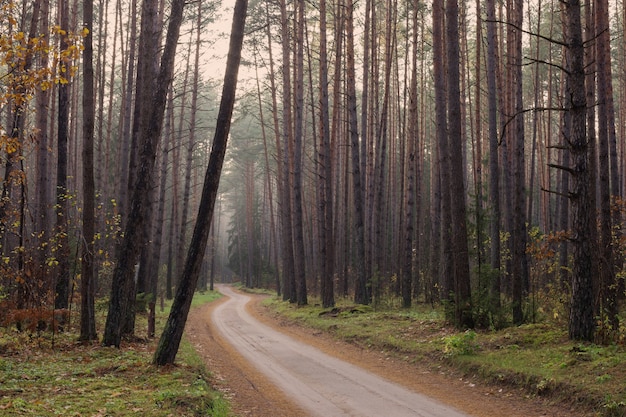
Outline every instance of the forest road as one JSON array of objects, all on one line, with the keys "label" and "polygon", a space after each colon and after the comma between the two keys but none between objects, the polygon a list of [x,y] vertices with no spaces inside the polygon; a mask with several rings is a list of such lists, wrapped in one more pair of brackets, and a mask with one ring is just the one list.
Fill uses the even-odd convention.
[{"label": "forest road", "polygon": [[586,417],[594,414],[580,412],[574,405],[550,404],[550,400],[528,395],[523,389],[485,383],[470,375],[465,375],[443,366],[413,361],[388,352],[369,349],[335,339],[329,334],[301,326],[283,319],[261,304],[264,296],[252,294],[243,294],[228,286],[218,285],[217,289],[225,295],[219,300],[191,310],[186,324],[185,335],[206,365],[212,376],[212,383],[231,403],[231,416],[243,417],[370,416],[382,417],[411,416],[536,417]]},{"label": "forest road", "polygon": [[266,376],[289,397],[312,416],[329,417],[357,416],[362,417],[459,417],[467,415],[428,397],[391,382],[356,366],[331,356],[311,346],[279,332],[255,319],[246,309],[246,304],[252,300],[250,296],[237,292],[228,286],[218,285],[218,290],[229,298],[213,311],[212,322],[221,335],[244,357]]}]

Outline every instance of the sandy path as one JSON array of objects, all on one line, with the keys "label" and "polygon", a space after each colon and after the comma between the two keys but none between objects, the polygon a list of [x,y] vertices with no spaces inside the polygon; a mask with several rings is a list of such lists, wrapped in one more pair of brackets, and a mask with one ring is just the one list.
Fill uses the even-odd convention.
[{"label": "sandy path", "polygon": [[347,362],[334,358],[315,348],[277,331],[255,319],[246,310],[245,305],[252,300],[250,296],[236,292],[225,286],[219,286],[219,291],[230,298],[216,308],[212,315],[212,322],[230,344],[260,371],[312,416],[324,417],[329,416],[340,417],[349,416],[372,417],[408,417],[412,416],[433,417],[457,417],[468,416],[448,406],[375,375]]},{"label": "sandy path", "polygon": [[[334,339],[326,334],[289,323],[274,315],[260,304],[261,296],[245,294],[253,301],[246,305],[230,287],[219,286],[219,290],[228,295],[217,302],[192,310],[187,323],[186,334],[214,376],[216,387],[228,397],[233,407],[233,414],[238,416],[271,417],[299,417],[321,415],[330,417],[346,415],[365,416],[369,415],[384,416],[406,415],[421,416],[530,417],[574,417],[584,415],[573,410],[547,404],[541,399],[529,398],[520,391],[504,387],[489,386],[443,369],[439,372],[433,372],[432,368],[422,364],[411,364],[394,358],[383,352],[366,350]],[[401,386],[400,391],[415,395],[421,405],[417,411],[406,412],[414,406],[414,400],[398,399],[387,400],[380,397],[379,378],[373,393],[362,396],[356,402],[372,401],[371,407],[384,406],[383,411],[350,411],[352,400],[346,393],[329,392],[327,377],[319,377],[317,370],[336,360],[335,357],[358,367],[359,379],[356,384],[352,382],[345,385],[354,385],[366,391],[361,375],[375,374],[384,378],[384,385]],[[285,335],[298,340],[296,356],[280,359],[278,365],[273,361],[246,358],[253,347],[244,347],[241,353],[231,343],[223,332],[240,332],[248,345],[261,347],[264,354],[277,349]],[[326,354],[313,365],[301,365],[297,355],[300,349],[308,353],[312,345]],[[305,373],[304,382],[281,367],[292,361]],[[268,328],[274,333],[278,332],[278,340],[270,341],[264,330],[259,334],[259,328]],[[395,402],[400,411],[391,413],[387,406]],[[287,384],[276,381],[287,374],[291,381]],[[291,385],[295,385],[302,395],[293,393]],[[305,397],[305,403],[296,402],[295,397]],[[307,386],[312,379],[314,387],[321,387],[321,391]],[[265,370],[259,368],[254,363],[264,363]],[[426,399],[426,406],[422,400],[426,396],[436,400]],[[245,320],[236,317],[244,315]],[[428,408],[434,404],[435,409]]]}]

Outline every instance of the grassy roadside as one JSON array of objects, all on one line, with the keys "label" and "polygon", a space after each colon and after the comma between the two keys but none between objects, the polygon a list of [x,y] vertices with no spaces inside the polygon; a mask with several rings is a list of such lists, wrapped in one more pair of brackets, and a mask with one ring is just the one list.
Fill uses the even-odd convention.
[{"label": "grassy roadside", "polygon": [[[157,340],[146,339],[147,319],[146,315],[138,315],[136,328],[145,330],[138,330],[136,340],[124,343],[122,349],[104,348],[97,344],[84,345],[76,342],[78,334],[72,331],[53,336],[46,332],[35,334],[20,333],[14,330],[0,329],[0,416],[186,416],[211,416],[220,417],[228,415],[228,404],[221,396],[210,388],[210,377],[202,361],[188,342],[184,338],[179,352],[176,366],[159,368],[150,364]],[[197,294],[193,302],[196,306],[218,299],[219,293]],[[168,307],[161,313],[157,307],[157,336],[167,319]],[[99,311],[98,320],[104,320],[106,312]]]},{"label": "grassy roadside", "polygon": [[527,395],[543,396],[557,403],[588,410],[595,415],[606,417],[626,416],[626,347],[622,345],[602,346],[569,341],[563,325],[545,323],[506,328],[500,331],[478,331],[458,332],[444,324],[442,312],[419,307],[409,310],[375,311],[368,307],[344,303],[333,309],[322,309],[317,301],[309,299],[309,306],[300,307],[269,297],[264,304],[281,316],[297,323],[329,333],[335,337],[365,348],[376,350],[411,363],[421,362],[437,366],[444,365],[467,375],[472,375],[489,382],[524,389]]}]

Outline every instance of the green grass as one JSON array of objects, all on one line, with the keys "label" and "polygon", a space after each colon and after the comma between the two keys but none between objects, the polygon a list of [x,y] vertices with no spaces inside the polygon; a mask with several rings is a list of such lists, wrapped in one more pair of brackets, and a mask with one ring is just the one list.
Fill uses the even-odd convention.
[{"label": "green grass", "polygon": [[[33,334],[21,333],[13,329],[0,329],[0,416],[173,416],[211,416],[222,417],[228,415],[228,403],[210,387],[210,376],[203,363],[189,343],[183,338],[175,366],[158,368],[151,364],[153,351],[157,341],[143,338],[147,324],[145,315],[137,315],[137,340],[124,343],[122,349],[105,348],[97,344],[81,344],[76,342],[77,334],[71,331],[55,335],[54,344],[50,333]],[[194,297],[194,305],[200,305],[218,298],[218,293],[204,293]],[[167,310],[157,313],[157,330],[162,328],[167,316]]]},{"label": "green grass", "polygon": [[314,298],[308,306],[298,307],[271,297],[264,303],[276,313],[300,324],[327,332],[339,339],[345,340],[362,347],[384,352],[410,362],[421,362],[430,366],[447,366],[469,375],[475,375],[489,382],[522,388],[530,395],[548,397],[554,401],[586,408],[601,416],[626,416],[626,348],[623,344],[604,346],[569,341],[563,325],[548,322],[507,328],[497,331],[479,331],[459,332],[445,324],[442,311],[420,306],[407,310],[375,311],[369,307],[357,306],[342,300],[334,310],[321,308]]}]

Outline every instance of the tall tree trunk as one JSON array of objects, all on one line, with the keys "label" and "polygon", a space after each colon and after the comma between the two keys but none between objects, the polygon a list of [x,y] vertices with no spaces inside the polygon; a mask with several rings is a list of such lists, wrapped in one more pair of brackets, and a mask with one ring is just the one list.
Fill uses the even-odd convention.
[{"label": "tall tree trunk", "polygon": [[123,115],[121,119],[122,128],[120,144],[120,164],[119,187],[119,211],[123,219],[127,216],[128,200],[130,170],[131,140],[131,128],[133,121],[133,92],[135,84],[136,45],[137,43],[136,33],[138,32],[137,27],[137,4],[136,0],[131,0],[129,13],[130,15],[129,41],[128,62],[128,69],[126,73],[126,79],[125,94],[123,100]]},{"label": "tall tree trunk", "polygon": [[[476,28],[476,37],[475,48],[476,52],[475,65],[475,90],[474,94],[475,100],[475,114],[473,120],[475,124],[474,130],[475,132],[473,140],[473,160],[475,200],[474,214],[476,231],[475,235],[477,272],[481,291],[483,286],[482,279],[483,275],[484,251],[483,211],[483,127],[482,104],[482,90],[484,87],[482,83],[483,68],[482,64],[483,46],[483,25],[481,19],[481,1],[476,2],[476,13],[479,18]],[[470,71],[468,71],[468,79],[470,76]],[[466,49],[470,49],[468,48],[466,40]],[[467,84],[471,83],[470,79]]]},{"label": "tall tree trunk", "polygon": [[450,168],[450,193],[451,199],[452,239],[454,274],[454,287],[455,321],[457,328],[472,328],[474,324],[472,314],[472,310],[466,216],[464,174],[462,155],[463,138],[461,126],[462,122],[461,117],[459,59],[458,0],[446,0],[446,28],[448,84],[447,96],[448,100],[448,133]]},{"label": "tall tree trunk", "polygon": [[384,60],[385,66],[382,105],[374,139],[376,140],[372,186],[373,209],[371,213],[372,235],[370,242],[371,248],[376,248],[373,257],[373,268],[377,278],[373,284],[374,303],[380,303],[382,294],[383,277],[386,273],[385,264],[388,248],[383,229],[387,226],[385,220],[385,195],[389,188],[386,181],[387,173],[386,169],[388,162],[388,141],[390,136],[388,128],[392,87],[391,83],[393,46],[396,39],[392,39],[393,16],[394,2],[392,8],[392,0],[387,0],[388,18],[385,23],[386,32],[385,39]]},{"label": "tall tree trunk", "polygon": [[83,111],[83,148],[82,152],[83,162],[83,223],[81,277],[81,303],[80,334],[79,339],[84,341],[97,339],[94,302],[95,294],[94,258],[95,252],[94,248],[95,226],[95,199],[94,158],[94,121],[95,117],[94,90],[93,49],[92,43],[93,35],[93,0],[85,0],[83,4],[83,23],[88,32],[83,41],[84,48],[83,53],[83,93],[82,97]]},{"label": "tall tree trunk", "polygon": [[[511,211],[508,215],[510,219],[511,234],[512,264],[511,271],[513,322],[520,325],[523,321],[523,315],[522,304],[528,281],[526,257],[525,180],[524,141],[524,128],[522,94],[522,35],[520,29],[510,29],[508,33],[507,42],[509,49],[509,64],[510,114],[513,119],[509,126],[507,137],[509,141],[510,165],[510,170],[512,202]],[[511,0],[509,7],[509,20],[514,28],[521,28],[523,19],[523,2],[519,0]]]},{"label": "tall tree trunk", "polygon": [[282,71],[283,91],[282,104],[283,116],[282,137],[283,141],[282,152],[282,164],[283,178],[281,202],[280,208],[281,212],[282,247],[283,267],[283,299],[292,302],[296,302],[296,284],[294,258],[292,211],[292,194],[291,190],[292,184],[291,156],[289,150],[293,137],[291,80],[290,69],[290,42],[287,7],[286,0],[281,0],[280,4],[281,14],[282,56]]},{"label": "tall tree trunk", "polygon": [[402,252],[401,274],[402,278],[401,283],[402,304],[404,308],[409,308],[412,302],[413,288],[413,245],[415,221],[415,170],[417,154],[417,144],[419,140],[418,133],[418,123],[417,112],[418,108],[417,69],[417,49],[418,45],[417,38],[418,29],[417,24],[417,18],[418,8],[414,6],[412,11],[413,17],[413,27],[411,65],[411,76],[409,90],[409,110],[407,143],[407,169],[405,206],[404,221],[404,232]]},{"label": "tall tree trunk", "polygon": [[[440,260],[441,294],[441,299],[449,305],[453,301],[452,295],[454,288],[452,268],[453,264],[451,234],[451,206],[450,185],[451,187],[448,136],[448,130],[446,114],[446,86],[444,58],[446,53],[444,38],[444,24],[443,2],[435,1],[433,5],[433,60],[435,99],[435,116],[438,163],[439,172],[434,175],[439,175],[441,198],[441,223],[440,236],[442,256]],[[454,321],[454,312],[447,308],[445,317],[450,321]]]},{"label": "tall tree trunk", "polygon": [[565,105],[571,116],[572,129],[568,143],[571,152],[573,167],[567,169],[571,172],[573,181],[571,200],[573,211],[573,252],[574,256],[572,290],[569,330],[569,337],[574,340],[593,340],[595,329],[593,309],[592,242],[591,235],[593,207],[591,207],[590,184],[592,180],[592,175],[589,169],[589,150],[586,133],[586,116],[587,106],[585,92],[584,48],[582,38],[581,9],[580,0],[569,0],[564,2],[566,22],[566,49],[567,71],[565,76],[568,81]]},{"label": "tall tree trunk", "polygon": [[[50,209],[51,203],[50,198],[49,165],[49,148],[48,126],[50,95],[51,89],[37,89],[36,96],[36,156],[37,160],[36,167],[36,204],[34,228],[35,235],[39,237],[35,241],[36,247],[35,267],[39,269],[38,274],[43,281],[46,268],[46,259],[49,252],[48,245],[44,243],[50,240]],[[39,31],[42,35],[44,41],[49,43],[49,0],[42,0],[42,6],[40,27]],[[43,68],[48,68],[49,63],[48,54],[41,54],[39,65]]]},{"label": "tall tree trunk", "polygon": [[[611,178],[611,173],[617,171],[616,164],[612,165],[611,154],[616,155],[610,152],[610,142],[615,136],[614,120],[611,114],[613,109],[609,102],[612,94],[608,0],[597,0],[596,5],[596,22],[595,26],[598,36],[596,45],[597,79],[597,122],[598,130],[597,141],[598,145],[599,193],[599,215],[600,219],[599,255],[601,260],[600,265],[599,292],[597,313],[600,318],[600,327],[603,331],[600,336],[603,342],[607,342],[611,332],[619,329],[619,324],[617,298],[617,290],[613,249],[613,225],[611,207],[611,187],[614,183],[619,181],[619,177]],[[619,195],[619,186],[615,190]]]},{"label": "tall tree trunk", "polygon": [[[70,290],[70,267],[69,260],[70,256],[69,235],[67,225],[69,212],[67,179],[68,173],[68,149],[70,100],[69,96],[71,85],[68,74],[64,74],[68,79],[68,83],[59,83],[58,90],[57,148],[56,220],[56,238],[58,243],[57,256],[58,263],[57,268],[58,273],[56,283],[55,308],[59,309],[68,308]],[[69,7],[66,0],[59,0],[60,25],[61,29],[69,33]],[[66,50],[69,46],[65,38],[61,37],[61,43],[60,47],[62,51]]]},{"label": "tall tree trunk", "polygon": [[370,281],[367,275],[366,261],[363,188],[362,179],[364,178],[362,173],[361,149],[359,145],[359,133],[357,124],[357,105],[355,71],[354,30],[354,2],[348,1],[346,13],[346,34],[347,42],[346,51],[347,93],[348,119],[350,140],[352,181],[353,187],[354,223],[355,267],[356,271],[355,288],[355,302],[361,304],[369,304],[371,300],[368,284]]},{"label": "tall tree trunk", "polygon": [[170,90],[168,99],[167,120],[169,124],[170,128],[166,133],[170,138],[171,145],[170,150],[172,153],[172,192],[170,218],[168,232],[167,269],[165,287],[165,297],[169,300],[173,299],[173,294],[172,289],[175,272],[175,254],[178,218],[178,184],[179,176],[175,174],[179,172],[179,158],[180,156],[178,143],[175,138],[179,137],[175,134],[174,123],[174,103],[173,92]]},{"label": "tall tree trunk", "polygon": [[490,288],[490,307],[493,313],[499,309],[500,305],[501,279],[501,256],[500,227],[501,218],[500,201],[500,175],[498,147],[499,143],[497,124],[497,90],[496,86],[497,44],[495,5],[495,0],[486,0],[487,32],[488,47],[487,52],[487,80],[488,102],[489,146],[489,192],[492,217],[490,223],[490,238],[491,242],[490,253],[490,266],[493,271]]},{"label": "tall tree trunk", "polygon": [[[277,295],[282,295],[284,301],[287,297],[285,287],[289,285],[287,275],[289,273],[293,273],[292,253],[290,250],[290,261],[284,251],[288,248],[284,239],[286,235],[284,214],[287,207],[283,204],[285,203],[286,171],[284,167],[284,157],[282,147],[280,143],[281,138],[277,99],[277,90],[273,56],[272,38],[270,21],[269,4],[266,3],[266,33],[268,45],[269,77],[272,102],[272,116],[275,140],[276,158],[276,169],[278,201],[278,212],[280,219],[279,225],[281,228],[281,240],[280,238],[282,257],[282,285],[279,276],[277,276]],[[286,19],[283,23],[283,8],[284,4],[281,1],[281,26],[286,23]]]},{"label": "tall tree trunk", "polygon": [[[187,143],[187,150],[185,162],[185,172],[182,192],[181,211],[180,217],[179,232],[177,239],[176,254],[176,276],[178,280],[182,274],[187,243],[187,232],[189,220],[188,219],[190,194],[191,178],[191,172],[193,157],[193,148],[191,131]],[[181,106],[178,123],[178,138],[182,146],[184,142],[184,128],[187,117],[186,113],[187,107],[187,98],[189,75],[191,71],[191,67],[190,63],[191,57],[191,46],[194,33],[190,33],[188,44],[188,48],[189,52],[187,56],[184,79],[182,87]],[[191,94],[197,94],[195,91]]]},{"label": "tall tree trunk", "polygon": [[[317,162],[319,203],[318,213],[319,229],[319,257],[321,277],[321,289],[322,307],[327,308],[335,305],[333,280],[334,274],[334,242],[333,231],[332,170],[329,113],[328,83],[327,29],[326,24],[326,0],[320,0],[320,36],[319,93],[319,132],[320,138]],[[335,71],[340,70],[335,67]],[[335,53],[340,54],[339,50]]]},{"label": "tall tree trunk", "polygon": [[225,153],[235,99],[238,71],[243,41],[247,4],[247,0],[236,0],[222,95],[212,149],[207,169],[197,219],[183,273],[169,316],[159,342],[154,358],[154,363],[158,365],[173,364],[180,344],[206,247],[217,194],[217,190]]},{"label": "tall tree trunk", "polygon": [[302,195],[302,160],[304,135],[303,131],[304,101],[304,74],[303,70],[304,32],[305,19],[304,8],[304,0],[296,0],[296,60],[295,71],[296,77],[294,81],[295,85],[295,117],[294,124],[293,181],[293,222],[294,236],[293,234],[296,295],[298,305],[307,305],[307,293],[305,263],[303,210]]},{"label": "tall tree trunk", "polygon": [[[270,162],[268,148],[262,97],[257,62],[257,56],[255,53],[255,66],[256,78],[257,96],[259,103],[259,111],[263,142],[266,179],[268,191],[269,212],[270,222],[270,235],[272,246],[278,245],[278,241],[276,233],[275,217],[273,191],[271,175]],[[278,257],[278,250],[274,247],[270,254],[276,269],[275,272],[275,284],[278,295],[281,295],[281,284]],[[212,243],[213,253],[215,254],[214,248],[215,242],[213,238]],[[215,233],[214,228],[213,227],[212,234]],[[214,261],[212,258],[212,267]],[[277,173],[281,173],[279,169]]]},{"label": "tall tree trunk", "polygon": [[[151,114],[158,70],[160,20],[158,10],[159,0],[147,0],[142,3],[142,12],[141,29],[136,87],[131,136],[131,150],[128,183],[129,195],[133,195],[141,168],[141,151],[149,137],[141,137],[149,128]],[[139,288],[143,287],[150,238],[151,222],[153,214],[154,176],[152,172],[150,176],[142,179],[148,182],[147,187],[146,204],[143,208],[143,218],[141,230],[141,238],[137,241],[139,256],[130,267],[133,271],[134,276],[126,283],[125,295],[121,330],[122,334],[133,335],[136,315],[135,306],[136,295]],[[122,217],[122,225],[126,219]],[[159,143],[157,138],[154,143]]]},{"label": "tall tree trunk", "polygon": [[255,262],[254,243],[256,238],[255,234],[254,215],[254,201],[255,189],[254,184],[255,180],[254,169],[254,162],[248,158],[244,163],[244,171],[243,178],[245,186],[245,210],[243,234],[245,236],[246,256],[245,274],[241,277],[245,286],[251,288],[256,286],[253,278],[256,276],[255,271]]},{"label": "tall tree trunk", "polygon": [[157,78],[153,104],[145,131],[142,131],[141,142],[143,146],[141,152],[140,165],[131,202],[129,216],[126,224],[124,236],[117,262],[113,275],[111,296],[102,345],[119,347],[121,342],[123,318],[128,307],[124,302],[132,285],[134,265],[137,261],[141,244],[141,232],[149,202],[149,188],[152,183],[157,146],[161,134],[167,97],[173,76],[175,52],[178,41],[184,5],[183,0],[175,0],[172,5],[165,47],[161,60],[160,70]]}]

